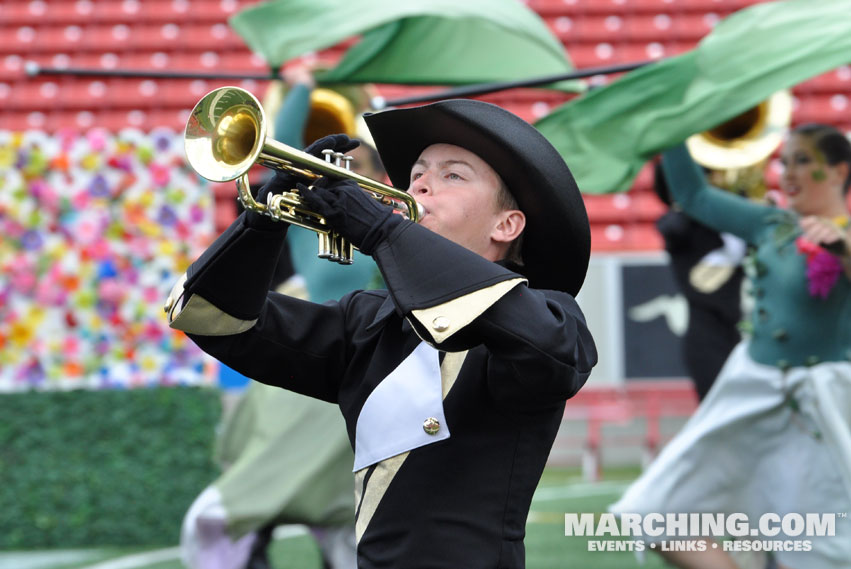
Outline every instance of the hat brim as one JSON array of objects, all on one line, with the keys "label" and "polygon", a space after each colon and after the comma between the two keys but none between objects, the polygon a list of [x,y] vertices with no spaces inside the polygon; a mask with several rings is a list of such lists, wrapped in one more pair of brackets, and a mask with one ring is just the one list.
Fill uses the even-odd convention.
[{"label": "hat brim", "polygon": [[561,290],[575,296],[584,282],[590,255],[590,228],[584,202],[571,173],[561,156],[543,135],[529,123],[496,105],[469,99],[452,99],[418,107],[388,110],[365,114],[364,118],[389,177],[395,188],[408,188],[411,169],[423,150],[431,145],[441,143],[456,145],[472,152],[489,164],[505,182],[527,219],[523,237],[522,255],[524,266],[521,271],[534,288]]}]

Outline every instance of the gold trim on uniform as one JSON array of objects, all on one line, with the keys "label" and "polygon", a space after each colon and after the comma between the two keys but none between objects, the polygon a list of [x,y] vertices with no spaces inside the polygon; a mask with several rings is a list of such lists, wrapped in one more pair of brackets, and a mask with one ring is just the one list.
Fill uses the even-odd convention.
[{"label": "gold trim on uniform", "polygon": [[[227,314],[205,299],[197,294],[193,294],[186,304],[170,322],[169,326],[187,333],[205,336],[222,336],[238,334],[251,329],[256,323],[258,319],[248,320],[243,320]],[[172,314],[178,302],[176,302],[172,308]]]},{"label": "gold trim on uniform", "polygon": [[467,294],[449,301],[429,308],[412,311],[412,315],[432,336],[434,343],[439,344],[469,324],[509,291],[519,284],[528,281],[520,277],[516,277]]},{"label": "gold trim on uniform", "polygon": [[[373,473],[370,477],[366,488],[364,488],[364,478],[370,467],[361,469],[355,473],[355,504],[361,504],[356,522],[356,538],[359,542],[364,533],[387,489],[407,457],[410,450],[400,454],[378,462]],[[445,353],[441,368],[441,377],[443,397],[445,399],[455,382],[458,376],[468,351]]]}]

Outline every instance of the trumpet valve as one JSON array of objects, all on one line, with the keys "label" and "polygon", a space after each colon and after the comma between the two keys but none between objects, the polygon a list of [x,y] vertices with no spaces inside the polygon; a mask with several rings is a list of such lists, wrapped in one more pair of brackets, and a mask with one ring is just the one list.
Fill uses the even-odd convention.
[{"label": "trumpet valve", "polygon": [[331,259],[342,265],[348,265],[353,264],[353,255],[354,249],[351,243],[346,239],[339,235],[335,235],[337,254],[336,258]]},{"label": "trumpet valve", "polygon": [[353,264],[354,248],[352,244],[347,240],[343,239],[341,247],[341,258],[338,262],[344,265],[349,265]]},{"label": "trumpet valve", "polygon": [[324,259],[331,259],[332,255],[331,242],[331,235],[324,233],[318,233],[318,250],[317,257]]},{"label": "trumpet valve", "polygon": [[342,247],[344,239],[338,234],[332,233],[330,237],[331,249],[331,254],[329,260],[340,263],[343,259],[342,252]]}]

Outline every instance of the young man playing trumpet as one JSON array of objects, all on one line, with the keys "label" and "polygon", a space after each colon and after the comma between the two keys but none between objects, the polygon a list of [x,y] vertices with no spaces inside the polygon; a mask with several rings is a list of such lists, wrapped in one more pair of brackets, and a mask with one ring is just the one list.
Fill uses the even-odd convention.
[{"label": "young man playing trumpet", "polygon": [[[313,304],[267,291],[287,226],[255,212],[246,212],[194,263],[172,293],[167,305],[172,327],[186,331],[201,348],[253,379],[339,404],[355,452],[358,558],[360,568],[521,568],[526,564],[523,541],[529,505],[560,423],[565,401],[582,387],[598,357],[575,297],[584,279],[590,251],[589,225],[581,196],[564,161],[542,135],[522,119],[492,104],[467,100],[450,100],[415,108],[387,110],[365,118],[393,185],[406,188],[425,211],[419,224],[403,218],[370,197],[350,179],[321,179],[311,187],[282,171],[260,191],[258,199],[299,186],[306,205],[364,253],[376,259],[388,290],[354,292],[333,303]],[[318,156],[324,148],[346,153],[358,144],[342,134],[320,140],[307,150]]]}]

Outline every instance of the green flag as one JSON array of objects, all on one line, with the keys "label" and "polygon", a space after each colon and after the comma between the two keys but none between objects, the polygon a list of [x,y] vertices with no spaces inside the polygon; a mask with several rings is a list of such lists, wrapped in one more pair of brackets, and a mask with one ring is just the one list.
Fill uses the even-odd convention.
[{"label": "green flag", "polygon": [[[346,2],[335,0],[278,0],[246,8],[230,19],[230,24],[253,51],[260,54],[274,67],[305,54],[330,47],[350,38],[360,36],[360,41],[348,49],[336,67],[317,77],[325,82],[455,85],[518,79],[566,73],[574,70],[563,46],[537,14],[516,0],[361,0]],[[561,89],[582,90],[584,83],[573,81],[558,84]]]},{"label": "green flag", "polygon": [[788,0],[757,5],[740,11],[726,18],[690,52],[640,68],[604,87],[594,90],[561,106],[534,125],[555,145],[572,170],[582,191],[586,193],[602,193],[627,190],[646,161],[661,151],[743,112],[777,92],[851,61],[851,0]]}]

